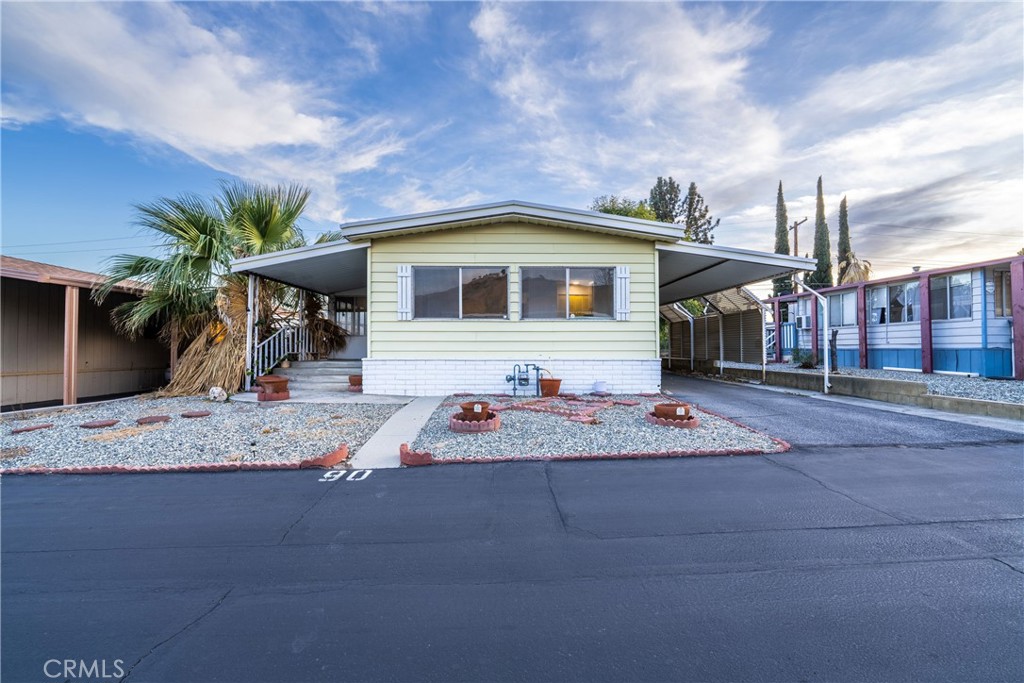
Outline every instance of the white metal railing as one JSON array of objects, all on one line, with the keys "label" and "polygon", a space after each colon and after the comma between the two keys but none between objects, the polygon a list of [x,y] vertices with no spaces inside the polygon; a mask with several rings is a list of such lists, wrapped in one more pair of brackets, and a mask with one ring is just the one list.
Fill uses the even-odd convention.
[{"label": "white metal railing", "polygon": [[305,360],[312,352],[310,336],[305,326],[288,326],[279,330],[256,346],[253,359],[252,374],[253,379],[265,374],[283,360],[290,354],[296,354],[300,360]]},{"label": "white metal railing", "polygon": [[776,334],[774,323],[765,324],[764,333],[764,344],[767,355],[771,356],[775,354]]}]

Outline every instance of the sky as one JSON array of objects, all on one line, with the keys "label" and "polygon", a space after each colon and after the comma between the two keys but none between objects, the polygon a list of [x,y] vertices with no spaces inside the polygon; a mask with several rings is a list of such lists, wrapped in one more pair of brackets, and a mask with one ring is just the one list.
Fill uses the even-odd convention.
[{"label": "sky", "polygon": [[336,3],[42,3],[5,1],[0,6],[0,106],[0,210],[2,253],[97,272],[117,253],[154,254],[155,239],[135,226],[133,205],[187,192],[213,196],[224,178],[305,184],[314,191],[302,226],[309,236],[351,221],[513,199],[583,209],[599,194],[646,198],[658,175],[697,185],[719,225],[715,244],[773,251],[777,187],[782,181],[790,220],[810,219],[800,229],[800,252],[812,251],[816,180],[822,176],[833,255],[837,246],[839,200],[847,196],[853,249],[880,277],[1007,256],[1024,247],[1024,3],[807,3]]}]

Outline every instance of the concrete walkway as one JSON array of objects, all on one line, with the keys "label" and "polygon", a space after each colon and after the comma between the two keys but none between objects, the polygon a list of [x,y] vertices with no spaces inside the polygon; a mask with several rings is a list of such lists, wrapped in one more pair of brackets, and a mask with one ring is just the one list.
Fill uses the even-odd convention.
[{"label": "concrete walkway", "polygon": [[412,443],[421,429],[445,397],[441,396],[416,397],[396,413],[360,448],[351,461],[351,467],[358,469],[400,468],[400,447],[402,443]]}]

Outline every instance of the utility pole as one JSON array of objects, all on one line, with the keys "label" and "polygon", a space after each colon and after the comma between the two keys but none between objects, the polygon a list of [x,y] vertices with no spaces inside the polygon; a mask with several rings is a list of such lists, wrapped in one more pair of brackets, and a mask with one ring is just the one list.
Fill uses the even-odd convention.
[{"label": "utility pole", "polygon": [[[798,243],[798,227],[809,219],[806,217],[800,221],[794,221],[793,225],[788,229],[794,232],[793,245],[793,256],[799,256]],[[793,275],[793,290],[795,293],[797,281],[795,272]]]}]

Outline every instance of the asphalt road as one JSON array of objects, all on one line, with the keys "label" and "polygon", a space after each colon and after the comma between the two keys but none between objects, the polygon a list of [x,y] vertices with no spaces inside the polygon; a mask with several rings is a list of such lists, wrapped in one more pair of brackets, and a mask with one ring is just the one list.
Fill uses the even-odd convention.
[{"label": "asphalt road", "polygon": [[[787,455],[677,460],[500,464],[375,471],[359,481],[323,481],[322,471],[5,478],[2,483],[2,596],[0,630],[3,681],[65,680],[49,659],[105,663],[108,680],[151,681],[597,681],[650,680],[806,681],[828,680],[1009,681],[1024,677],[1024,447],[1010,433],[980,430],[971,436],[978,445],[823,447],[851,420],[875,425],[892,414],[728,386],[704,387],[705,404],[727,414],[743,407],[749,423],[763,417],[797,446]],[[933,444],[958,436],[963,425],[920,419],[898,421]]]}]

